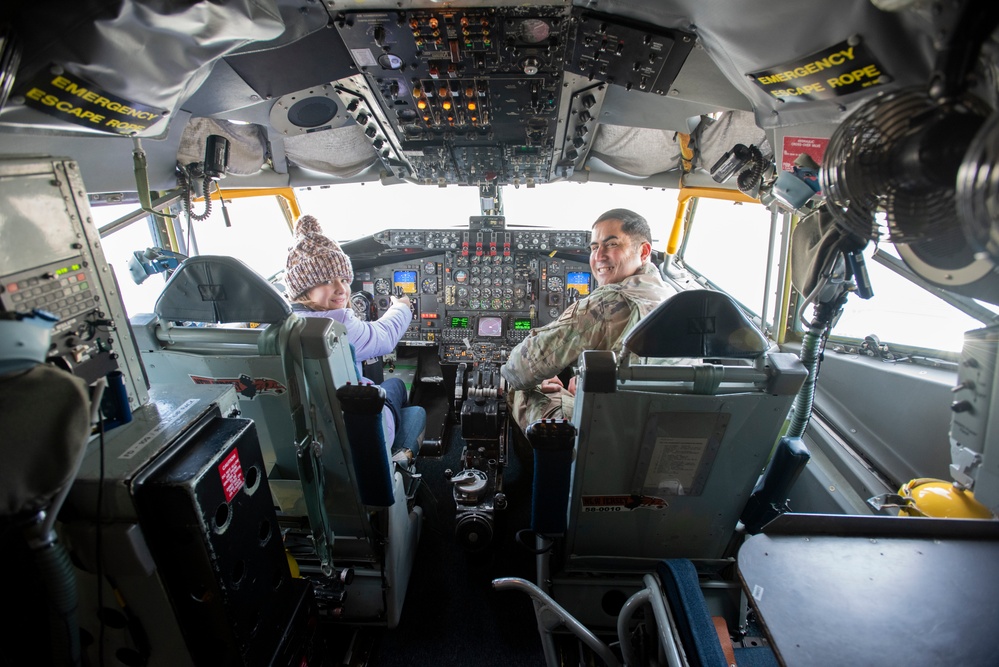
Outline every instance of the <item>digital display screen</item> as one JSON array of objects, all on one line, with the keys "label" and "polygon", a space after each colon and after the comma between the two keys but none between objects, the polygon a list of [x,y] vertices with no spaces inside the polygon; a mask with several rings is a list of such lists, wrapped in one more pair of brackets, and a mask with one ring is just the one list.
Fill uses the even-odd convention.
[{"label": "digital display screen", "polygon": [[587,296],[590,292],[590,272],[576,271],[574,272],[567,272],[566,277],[566,289],[576,289],[581,296]]},{"label": "digital display screen", "polygon": [[513,329],[516,331],[527,331],[531,329],[531,320],[528,318],[514,318]]},{"label": "digital display screen", "polygon": [[477,335],[484,337],[498,337],[502,335],[502,317],[488,316],[490,317],[480,317],[478,322]]},{"label": "digital display screen", "polygon": [[400,287],[404,294],[413,294],[417,292],[417,284],[416,286],[417,275],[416,271],[395,271],[393,281],[395,286]]},{"label": "digital display screen", "polygon": [[457,316],[452,316],[450,320],[450,328],[459,328],[464,329],[469,327],[469,318],[466,316],[459,317]]}]

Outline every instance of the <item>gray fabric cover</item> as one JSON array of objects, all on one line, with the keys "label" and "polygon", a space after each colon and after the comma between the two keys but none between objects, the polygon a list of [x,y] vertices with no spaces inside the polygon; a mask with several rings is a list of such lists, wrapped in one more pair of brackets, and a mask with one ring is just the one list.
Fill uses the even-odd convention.
[{"label": "gray fabric cover", "polygon": [[6,517],[36,512],[47,507],[51,500],[67,485],[72,482],[90,433],[90,402],[86,383],[81,379],[53,366],[40,364],[27,371],[0,376],[0,456],[0,488],[3,494],[0,515]]},{"label": "gray fabric cover", "polygon": [[237,322],[274,323],[282,321],[291,313],[291,306],[272,285],[242,262],[234,258],[222,256],[202,255],[183,261],[167,282],[153,310],[162,320],[210,323],[230,323]]},{"label": "gray fabric cover", "polygon": [[836,226],[832,214],[822,207],[805,216],[796,226],[792,233],[790,257],[791,263],[791,283],[806,298],[810,297],[818,285],[821,276],[830,270],[842,250],[848,246],[853,247],[857,244],[851,237],[845,234]]},{"label": "gray fabric cover", "polygon": [[285,152],[289,161],[307,169],[344,178],[353,176],[361,172],[375,162],[376,156],[370,141],[355,122],[344,127],[287,137],[284,141]]},{"label": "gray fabric cover", "polygon": [[176,161],[182,165],[204,161],[206,138],[213,134],[223,136],[230,141],[230,158],[227,172],[236,175],[249,175],[258,173],[266,161],[267,148],[265,131],[261,126],[254,124],[244,125],[208,118],[192,118],[184,129]]}]

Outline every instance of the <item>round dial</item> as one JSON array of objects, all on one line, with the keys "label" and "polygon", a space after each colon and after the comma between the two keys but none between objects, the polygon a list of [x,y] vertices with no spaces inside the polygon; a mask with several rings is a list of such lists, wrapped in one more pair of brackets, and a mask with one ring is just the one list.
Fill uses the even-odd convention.
[{"label": "round dial", "polygon": [[367,322],[370,318],[372,300],[365,292],[356,292],[350,296],[350,306],[359,320]]},{"label": "round dial", "polygon": [[423,293],[428,294],[434,294],[437,290],[437,282],[436,278],[424,278],[421,283],[421,288]]},{"label": "round dial", "polygon": [[553,319],[558,317],[560,313],[560,311],[556,308],[550,308],[549,311],[549,316]]},{"label": "round dial", "polygon": [[383,278],[378,278],[374,283],[374,289],[376,293],[382,295],[389,294],[391,287],[390,283],[387,279]]},{"label": "round dial", "polygon": [[433,262],[426,262],[423,266],[423,273],[427,275],[435,275],[436,271],[436,264]]},{"label": "round dial", "polygon": [[463,270],[458,270],[453,273],[453,278],[456,283],[465,283],[468,277],[467,271]]},{"label": "round dial", "polygon": [[547,281],[547,286],[550,291],[560,291],[564,288],[564,283],[561,277],[557,276],[550,276]]}]

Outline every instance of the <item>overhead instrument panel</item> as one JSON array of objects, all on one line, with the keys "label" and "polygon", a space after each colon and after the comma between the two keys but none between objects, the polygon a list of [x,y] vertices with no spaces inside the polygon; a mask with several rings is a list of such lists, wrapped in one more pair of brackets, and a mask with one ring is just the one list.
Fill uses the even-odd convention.
[{"label": "overhead instrument panel", "polygon": [[335,23],[360,72],[364,73],[370,95],[377,98],[399,142],[411,176],[424,183],[475,184],[492,181],[530,184],[546,181],[553,152],[561,80],[570,26],[567,7],[538,7],[462,8],[421,9],[404,12],[345,13],[338,16]]},{"label": "overhead instrument panel", "polygon": [[341,12],[333,20],[359,74],[338,80],[333,86],[345,110],[361,126],[387,169],[397,177],[438,185],[523,184],[527,186],[567,177],[586,156],[607,86],[616,84],[636,93],[666,94],[694,44],[694,34],[653,26],[628,23],[616,18],[564,6],[511,6],[505,7],[425,8],[402,11]]}]

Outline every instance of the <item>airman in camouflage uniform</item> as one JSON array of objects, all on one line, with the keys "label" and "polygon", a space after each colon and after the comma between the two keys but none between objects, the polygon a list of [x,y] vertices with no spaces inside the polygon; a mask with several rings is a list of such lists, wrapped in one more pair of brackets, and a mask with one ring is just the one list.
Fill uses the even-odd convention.
[{"label": "airman in camouflage uniform", "polygon": [[579,300],[563,312],[557,320],[544,327],[532,331],[528,337],[512,350],[501,372],[512,391],[509,395],[512,416],[522,429],[537,419],[572,418],[575,388],[573,381],[567,389],[555,375],[575,363],[583,350],[611,350],[620,355],[624,338],[637,322],[676,291],[663,282],[655,265],[651,263],[651,232],[644,218],[626,209],[615,209],[604,214],[594,223],[591,241],[590,266],[599,285],[587,298]]}]

